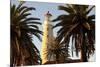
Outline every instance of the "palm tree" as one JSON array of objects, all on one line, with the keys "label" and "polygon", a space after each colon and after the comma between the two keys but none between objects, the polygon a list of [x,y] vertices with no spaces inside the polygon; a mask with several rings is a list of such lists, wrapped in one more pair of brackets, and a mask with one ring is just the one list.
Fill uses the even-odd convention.
[{"label": "palm tree", "polygon": [[83,62],[87,62],[89,57],[90,57],[90,55],[94,53],[95,49],[95,45],[94,47],[95,41],[95,15],[91,13],[90,15],[90,13],[94,8],[96,6],[82,5],[72,5],[66,4],[68,5],[59,6],[59,10],[62,10],[66,12],[66,14],[63,14],[59,16],[55,19],[52,21],[56,22],[54,21],[59,21],[54,27],[54,28],[59,27],[61,27],[57,33],[57,38],[55,39],[59,41],[57,42],[64,44],[69,45],[69,41],[72,41],[71,49],[72,51],[72,56],[73,54],[74,48],[77,56],[78,56],[78,54],[81,50],[81,59]]},{"label": "palm tree", "polygon": [[10,61],[10,65],[13,66],[25,65],[40,64],[41,62],[40,55],[38,50],[35,45],[32,41],[34,40],[31,38],[35,36],[38,37],[38,39],[41,39],[40,36],[41,32],[42,33],[39,29],[38,25],[41,25],[41,23],[36,20],[41,20],[38,18],[31,17],[31,13],[29,11],[35,10],[35,8],[22,5],[24,4],[24,2],[20,2],[20,3],[17,7],[15,4],[11,5],[10,11],[11,17],[11,26],[10,24],[11,28],[11,48],[10,52],[11,50]]},{"label": "palm tree", "polygon": [[53,55],[55,62],[56,63],[66,63],[69,56],[70,56],[68,50],[68,46],[66,49],[65,44],[59,44],[59,41],[58,43],[55,39],[54,42],[51,42],[52,45],[49,45],[52,47],[48,49],[49,51],[48,50],[49,55],[48,53],[49,59],[51,59]]}]

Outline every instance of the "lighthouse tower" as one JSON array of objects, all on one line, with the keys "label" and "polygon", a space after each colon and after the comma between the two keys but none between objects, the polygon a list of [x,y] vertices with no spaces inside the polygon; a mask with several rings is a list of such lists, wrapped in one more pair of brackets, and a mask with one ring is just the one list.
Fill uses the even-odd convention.
[{"label": "lighthouse tower", "polygon": [[43,30],[42,43],[40,54],[41,54],[42,64],[46,64],[51,61],[54,61],[54,57],[52,56],[50,57],[49,53],[49,49],[53,47],[50,45],[53,45],[54,40],[52,27],[53,27],[50,21],[51,16],[52,16],[49,12],[49,10],[45,15],[45,17],[43,25]]}]

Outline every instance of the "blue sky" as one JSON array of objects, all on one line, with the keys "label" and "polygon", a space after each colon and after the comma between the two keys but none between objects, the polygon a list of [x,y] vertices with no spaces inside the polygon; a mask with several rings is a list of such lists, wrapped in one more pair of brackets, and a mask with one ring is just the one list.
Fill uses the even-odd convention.
[{"label": "blue sky", "polygon": [[[32,1],[28,1],[23,5],[26,5],[31,7],[35,7],[36,9],[37,10],[30,12],[33,14],[31,16],[40,18],[40,22],[43,23],[44,19],[44,15],[47,11],[51,11],[49,12],[53,15],[51,19],[54,19],[58,16],[62,14],[66,14],[64,13],[66,12],[58,10],[58,6],[61,5],[65,5],[62,3],[52,3],[42,2],[38,2],[34,1],[36,2]],[[35,37],[34,36],[33,41],[38,49],[40,50],[41,46],[41,42]],[[19,2],[16,0],[11,0],[12,4],[14,4],[18,5]],[[54,36],[56,36],[56,33],[59,28],[57,28],[53,30],[54,32]],[[91,14],[95,13],[94,10],[89,14]],[[42,26],[39,26],[40,30],[42,30]],[[93,61],[95,58],[92,58]],[[52,24],[54,24],[53,22]],[[71,44],[71,43],[70,42],[70,44]]]}]

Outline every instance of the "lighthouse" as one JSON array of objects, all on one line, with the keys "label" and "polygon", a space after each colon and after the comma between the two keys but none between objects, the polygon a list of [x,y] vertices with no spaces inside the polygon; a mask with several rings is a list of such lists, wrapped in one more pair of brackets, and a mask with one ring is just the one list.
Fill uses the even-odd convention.
[{"label": "lighthouse", "polygon": [[42,43],[40,54],[41,54],[42,64],[47,64],[49,62],[54,61],[54,56],[50,56],[49,51],[49,49],[51,49],[54,42],[53,29],[52,30],[53,25],[51,23],[50,19],[52,15],[49,13],[49,11],[44,15],[45,17],[43,25],[43,30]]}]

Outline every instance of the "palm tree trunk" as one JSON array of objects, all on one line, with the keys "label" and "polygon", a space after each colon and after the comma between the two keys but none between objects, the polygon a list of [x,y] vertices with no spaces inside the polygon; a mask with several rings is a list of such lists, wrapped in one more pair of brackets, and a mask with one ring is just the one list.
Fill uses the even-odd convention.
[{"label": "palm tree trunk", "polygon": [[59,62],[59,55],[60,54],[56,53],[56,64],[60,63]]},{"label": "palm tree trunk", "polygon": [[84,62],[88,62],[87,56],[86,53],[86,44],[85,37],[85,33],[83,31],[83,41],[81,47],[81,61]]},{"label": "palm tree trunk", "polygon": [[85,50],[83,49],[81,49],[81,61],[84,62],[88,62]]}]

